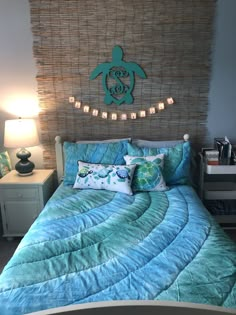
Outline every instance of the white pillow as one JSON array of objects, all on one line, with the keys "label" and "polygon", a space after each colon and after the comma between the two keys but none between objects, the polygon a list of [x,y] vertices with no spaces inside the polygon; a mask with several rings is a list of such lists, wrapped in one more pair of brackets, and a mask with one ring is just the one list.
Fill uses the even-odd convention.
[{"label": "white pillow", "polygon": [[131,187],[132,180],[134,172],[136,166],[135,164],[131,165],[118,165],[98,164],[86,163],[78,160],[78,171],[75,182],[73,188],[88,189],[103,189],[113,191],[120,192],[131,195],[133,194]]},{"label": "white pillow", "polygon": [[177,144],[183,143],[185,141],[183,140],[172,140],[162,141],[148,140],[136,139],[132,139],[132,144],[133,144],[139,147],[156,148],[168,148],[173,147]]},{"label": "white pillow", "polygon": [[82,144],[89,143],[87,144],[96,143],[111,143],[118,142],[126,140],[130,142],[131,142],[131,138],[123,138],[119,139],[114,139],[98,140],[77,140],[76,143],[81,144]]},{"label": "white pillow", "polygon": [[164,154],[160,154],[155,156],[149,156],[143,157],[126,155],[124,158],[127,164],[137,164],[133,178],[132,185],[132,191],[163,191],[168,190],[165,180],[162,174],[162,172],[164,161]]}]

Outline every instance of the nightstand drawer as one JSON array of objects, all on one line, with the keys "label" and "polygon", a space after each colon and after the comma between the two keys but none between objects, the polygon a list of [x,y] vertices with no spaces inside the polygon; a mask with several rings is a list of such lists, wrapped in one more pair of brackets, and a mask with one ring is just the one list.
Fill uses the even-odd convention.
[{"label": "nightstand drawer", "polygon": [[16,199],[20,201],[21,200],[33,200],[38,199],[38,192],[37,188],[31,188],[27,187],[26,189],[22,188],[4,189],[1,190],[2,197],[6,200],[16,200]]}]

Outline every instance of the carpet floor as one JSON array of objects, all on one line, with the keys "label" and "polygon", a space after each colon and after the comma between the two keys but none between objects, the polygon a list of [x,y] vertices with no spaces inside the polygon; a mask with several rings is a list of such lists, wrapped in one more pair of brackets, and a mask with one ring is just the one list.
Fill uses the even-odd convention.
[{"label": "carpet floor", "polygon": [[21,239],[22,238],[15,238],[11,241],[9,241],[2,237],[0,237],[0,272],[1,274],[2,270],[14,253]]}]

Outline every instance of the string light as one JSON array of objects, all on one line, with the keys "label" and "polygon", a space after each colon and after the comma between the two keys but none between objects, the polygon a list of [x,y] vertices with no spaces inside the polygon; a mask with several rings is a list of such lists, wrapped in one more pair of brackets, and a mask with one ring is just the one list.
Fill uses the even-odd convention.
[{"label": "string light", "polygon": [[145,110],[141,110],[140,112],[139,110],[139,117],[143,118],[146,117],[146,111]]},{"label": "string light", "polygon": [[81,102],[80,101],[76,101],[75,104],[75,108],[79,108],[77,109],[81,108]]},{"label": "string light", "polygon": [[174,99],[172,97],[168,97],[167,100],[167,102],[169,105],[174,104]]},{"label": "string light", "polygon": [[102,116],[103,119],[107,119],[108,117],[108,113],[106,112],[102,112],[101,118]]},{"label": "string light", "polygon": [[90,109],[91,108],[87,105],[86,104],[83,108],[83,111],[86,113],[88,113]]},{"label": "string light", "polygon": [[122,113],[120,117],[121,120],[127,120],[127,114],[126,113]]},{"label": "string light", "polygon": [[75,97],[71,96],[69,98],[69,103],[74,103],[75,101]]},{"label": "string light", "polygon": [[159,102],[158,105],[158,110],[162,110],[166,107],[165,106],[164,102]]},{"label": "string light", "polygon": [[117,113],[112,113],[111,116],[112,121],[113,120],[117,120]]},{"label": "string light", "polygon": [[126,113],[124,112],[120,113],[103,111],[97,110],[99,109],[92,108],[88,105],[83,105],[82,107],[82,102],[78,100],[73,96],[69,96],[69,103],[73,103],[75,108],[77,109],[81,109],[85,113],[89,113],[93,116],[95,117],[99,117],[99,114],[102,119],[121,120],[127,120],[129,119],[134,120],[138,118],[138,117],[143,118],[148,117],[148,115],[146,114],[152,115],[156,114],[160,112],[166,108],[166,105],[171,105],[175,103],[174,99],[171,97],[166,98],[166,99],[167,100],[158,102],[156,106],[151,106],[146,110],[141,110],[137,112]]},{"label": "string light", "polygon": [[93,109],[92,112],[93,117],[94,116],[98,116],[98,110],[97,109]]},{"label": "string light", "polygon": [[149,110],[150,115],[151,114],[155,114],[156,112],[156,108],[154,107],[150,107]]}]

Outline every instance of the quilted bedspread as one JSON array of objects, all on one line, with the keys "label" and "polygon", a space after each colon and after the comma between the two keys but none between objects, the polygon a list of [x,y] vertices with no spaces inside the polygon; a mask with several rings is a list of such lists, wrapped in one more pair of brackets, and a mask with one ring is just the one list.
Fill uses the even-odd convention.
[{"label": "quilted bedspread", "polygon": [[21,242],[14,255],[3,271],[0,277],[0,315],[15,315],[72,304],[108,300],[170,300],[217,305],[236,309],[236,244],[229,239],[204,208],[193,189],[188,186],[176,186],[165,192],[144,192],[136,193],[132,196],[103,190],[77,190],[61,185],[54,194]]}]

